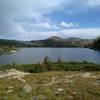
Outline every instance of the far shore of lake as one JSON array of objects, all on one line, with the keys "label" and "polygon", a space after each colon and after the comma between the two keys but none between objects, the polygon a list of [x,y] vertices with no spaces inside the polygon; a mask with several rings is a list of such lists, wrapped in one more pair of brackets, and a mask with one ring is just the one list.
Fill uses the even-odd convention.
[{"label": "far shore of lake", "polygon": [[7,47],[4,47],[0,48],[0,53],[3,54],[10,53],[14,53],[18,52],[18,48],[13,48]]}]

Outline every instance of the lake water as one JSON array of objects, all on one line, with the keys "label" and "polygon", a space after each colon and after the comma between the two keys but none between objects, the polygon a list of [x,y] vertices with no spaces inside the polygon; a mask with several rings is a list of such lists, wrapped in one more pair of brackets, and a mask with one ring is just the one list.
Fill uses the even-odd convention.
[{"label": "lake water", "polygon": [[0,53],[0,64],[12,64],[10,63],[14,62],[18,64],[26,64],[35,63],[42,62],[44,57],[46,56],[50,56],[48,57],[53,61],[55,61],[59,58],[57,57],[61,57],[62,60],[67,61],[87,61],[100,64],[100,51],[97,51],[85,48],[23,48],[19,50],[20,52],[9,54],[5,54],[1,55]]}]

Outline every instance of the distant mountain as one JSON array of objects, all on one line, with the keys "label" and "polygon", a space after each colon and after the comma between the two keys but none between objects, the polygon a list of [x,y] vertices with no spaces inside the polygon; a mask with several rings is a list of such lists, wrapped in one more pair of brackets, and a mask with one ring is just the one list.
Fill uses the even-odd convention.
[{"label": "distant mountain", "polygon": [[4,39],[0,39],[0,47],[23,47],[32,46],[32,43],[29,41],[24,41],[12,40]]},{"label": "distant mountain", "polygon": [[93,40],[84,39],[76,38],[69,38],[65,39],[60,37],[54,36],[52,37],[51,37],[47,39],[41,40],[27,41],[22,41],[14,40],[0,39],[0,46],[8,46],[23,47],[89,47],[93,42]]},{"label": "distant mountain", "polygon": [[48,47],[87,47],[94,41],[92,40],[87,39],[73,38],[69,38],[65,39],[60,37],[54,36],[52,37],[51,37],[47,39],[43,40],[31,41],[32,42],[34,46]]},{"label": "distant mountain", "polygon": [[59,41],[64,40],[60,37],[55,36],[51,37],[48,39],[47,40],[55,41]]}]

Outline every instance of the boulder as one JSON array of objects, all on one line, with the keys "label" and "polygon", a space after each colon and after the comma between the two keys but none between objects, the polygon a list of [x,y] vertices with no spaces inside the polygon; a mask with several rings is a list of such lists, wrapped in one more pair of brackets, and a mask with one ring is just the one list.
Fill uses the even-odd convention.
[{"label": "boulder", "polygon": [[23,91],[26,93],[30,93],[32,91],[32,87],[28,84],[25,84],[23,87]]}]

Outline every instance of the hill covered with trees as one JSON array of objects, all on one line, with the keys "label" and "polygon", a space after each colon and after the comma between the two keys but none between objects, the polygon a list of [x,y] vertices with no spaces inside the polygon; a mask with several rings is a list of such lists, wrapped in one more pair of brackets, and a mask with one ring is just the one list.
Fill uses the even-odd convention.
[{"label": "hill covered with trees", "polygon": [[94,40],[92,48],[97,49],[95,50],[100,50],[100,37],[99,37]]},{"label": "hill covered with trees", "polygon": [[11,47],[9,48],[14,47],[77,47],[90,48],[98,50],[100,50],[100,37],[99,37],[95,39],[88,39],[74,38],[69,38],[65,39],[60,37],[54,36],[47,39],[41,40],[24,41],[14,40],[3,39],[0,39],[0,46],[1,48],[4,47],[2,48],[7,47]]}]

